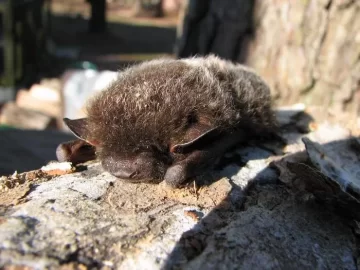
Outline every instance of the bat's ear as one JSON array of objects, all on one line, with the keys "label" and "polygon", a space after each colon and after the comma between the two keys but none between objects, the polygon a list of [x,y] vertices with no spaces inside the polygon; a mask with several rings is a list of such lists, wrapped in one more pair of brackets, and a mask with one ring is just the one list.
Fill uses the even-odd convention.
[{"label": "bat's ear", "polygon": [[201,149],[202,148],[210,145],[211,144],[221,136],[223,135],[224,131],[223,132],[220,128],[214,127],[216,128],[212,128],[200,127],[196,126],[191,128],[187,131],[186,142],[179,144],[174,145],[170,147],[170,152],[175,153],[182,153],[182,154],[191,152],[197,149]]},{"label": "bat's ear", "polygon": [[90,138],[90,133],[88,129],[87,120],[87,118],[74,119],[64,118],[63,120],[73,134],[78,138],[94,146],[98,145],[98,143]]}]

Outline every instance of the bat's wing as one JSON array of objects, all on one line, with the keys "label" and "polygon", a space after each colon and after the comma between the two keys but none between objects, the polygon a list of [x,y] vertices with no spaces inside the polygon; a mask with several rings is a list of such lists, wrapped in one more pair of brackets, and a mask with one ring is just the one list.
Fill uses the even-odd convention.
[{"label": "bat's wing", "polygon": [[64,118],[63,120],[70,130],[75,136],[81,140],[85,141],[89,144],[95,146],[99,144],[95,141],[91,139],[89,129],[88,131],[87,118],[74,119]]},{"label": "bat's wing", "polygon": [[68,118],[64,118],[63,120],[73,134],[77,137],[82,140],[86,140],[86,137],[88,133],[87,124],[87,118],[74,119],[74,120]]}]

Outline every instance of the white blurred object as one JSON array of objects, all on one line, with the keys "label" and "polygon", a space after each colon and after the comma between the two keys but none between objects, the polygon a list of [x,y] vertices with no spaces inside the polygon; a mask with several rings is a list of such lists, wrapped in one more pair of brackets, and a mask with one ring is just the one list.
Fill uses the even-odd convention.
[{"label": "white blurred object", "polygon": [[63,92],[63,116],[72,119],[80,118],[85,116],[83,110],[86,100],[93,94],[104,89],[113,81],[117,78],[118,73],[113,71],[97,71],[88,69],[90,70],[78,70],[71,72],[71,74],[64,83]]}]

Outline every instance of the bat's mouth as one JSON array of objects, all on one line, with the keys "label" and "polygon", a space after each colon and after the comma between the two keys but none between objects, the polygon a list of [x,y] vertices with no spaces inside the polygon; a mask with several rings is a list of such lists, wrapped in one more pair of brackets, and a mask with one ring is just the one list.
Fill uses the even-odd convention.
[{"label": "bat's mouth", "polygon": [[145,183],[154,184],[158,184],[164,180],[162,179],[146,178],[141,179],[137,179],[125,178],[127,179],[116,177],[120,180],[125,181],[127,182],[136,184],[137,183]]}]

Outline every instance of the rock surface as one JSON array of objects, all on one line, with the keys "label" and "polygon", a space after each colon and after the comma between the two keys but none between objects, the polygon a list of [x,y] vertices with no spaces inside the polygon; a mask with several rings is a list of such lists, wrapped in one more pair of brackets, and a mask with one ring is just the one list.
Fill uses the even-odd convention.
[{"label": "rock surface", "polygon": [[[357,217],[344,217],[313,194],[295,187],[291,181],[283,181],[290,169],[284,165],[280,170],[283,183],[278,180],[278,169],[271,165],[284,155],[274,155],[280,149],[262,144],[242,147],[227,154],[214,172],[208,172],[211,182],[199,179],[203,186],[191,184],[181,189],[170,189],[163,182],[157,185],[143,183],[135,184],[117,179],[105,172],[97,162],[89,163],[86,170],[46,179],[37,178],[0,193],[0,266],[9,269],[17,265],[34,269],[244,269],[357,269],[359,262]],[[290,128],[284,136],[290,145],[286,148],[297,153],[289,153],[286,158],[306,149],[299,138],[305,136]],[[317,134],[313,133],[309,135],[313,141]]]}]

